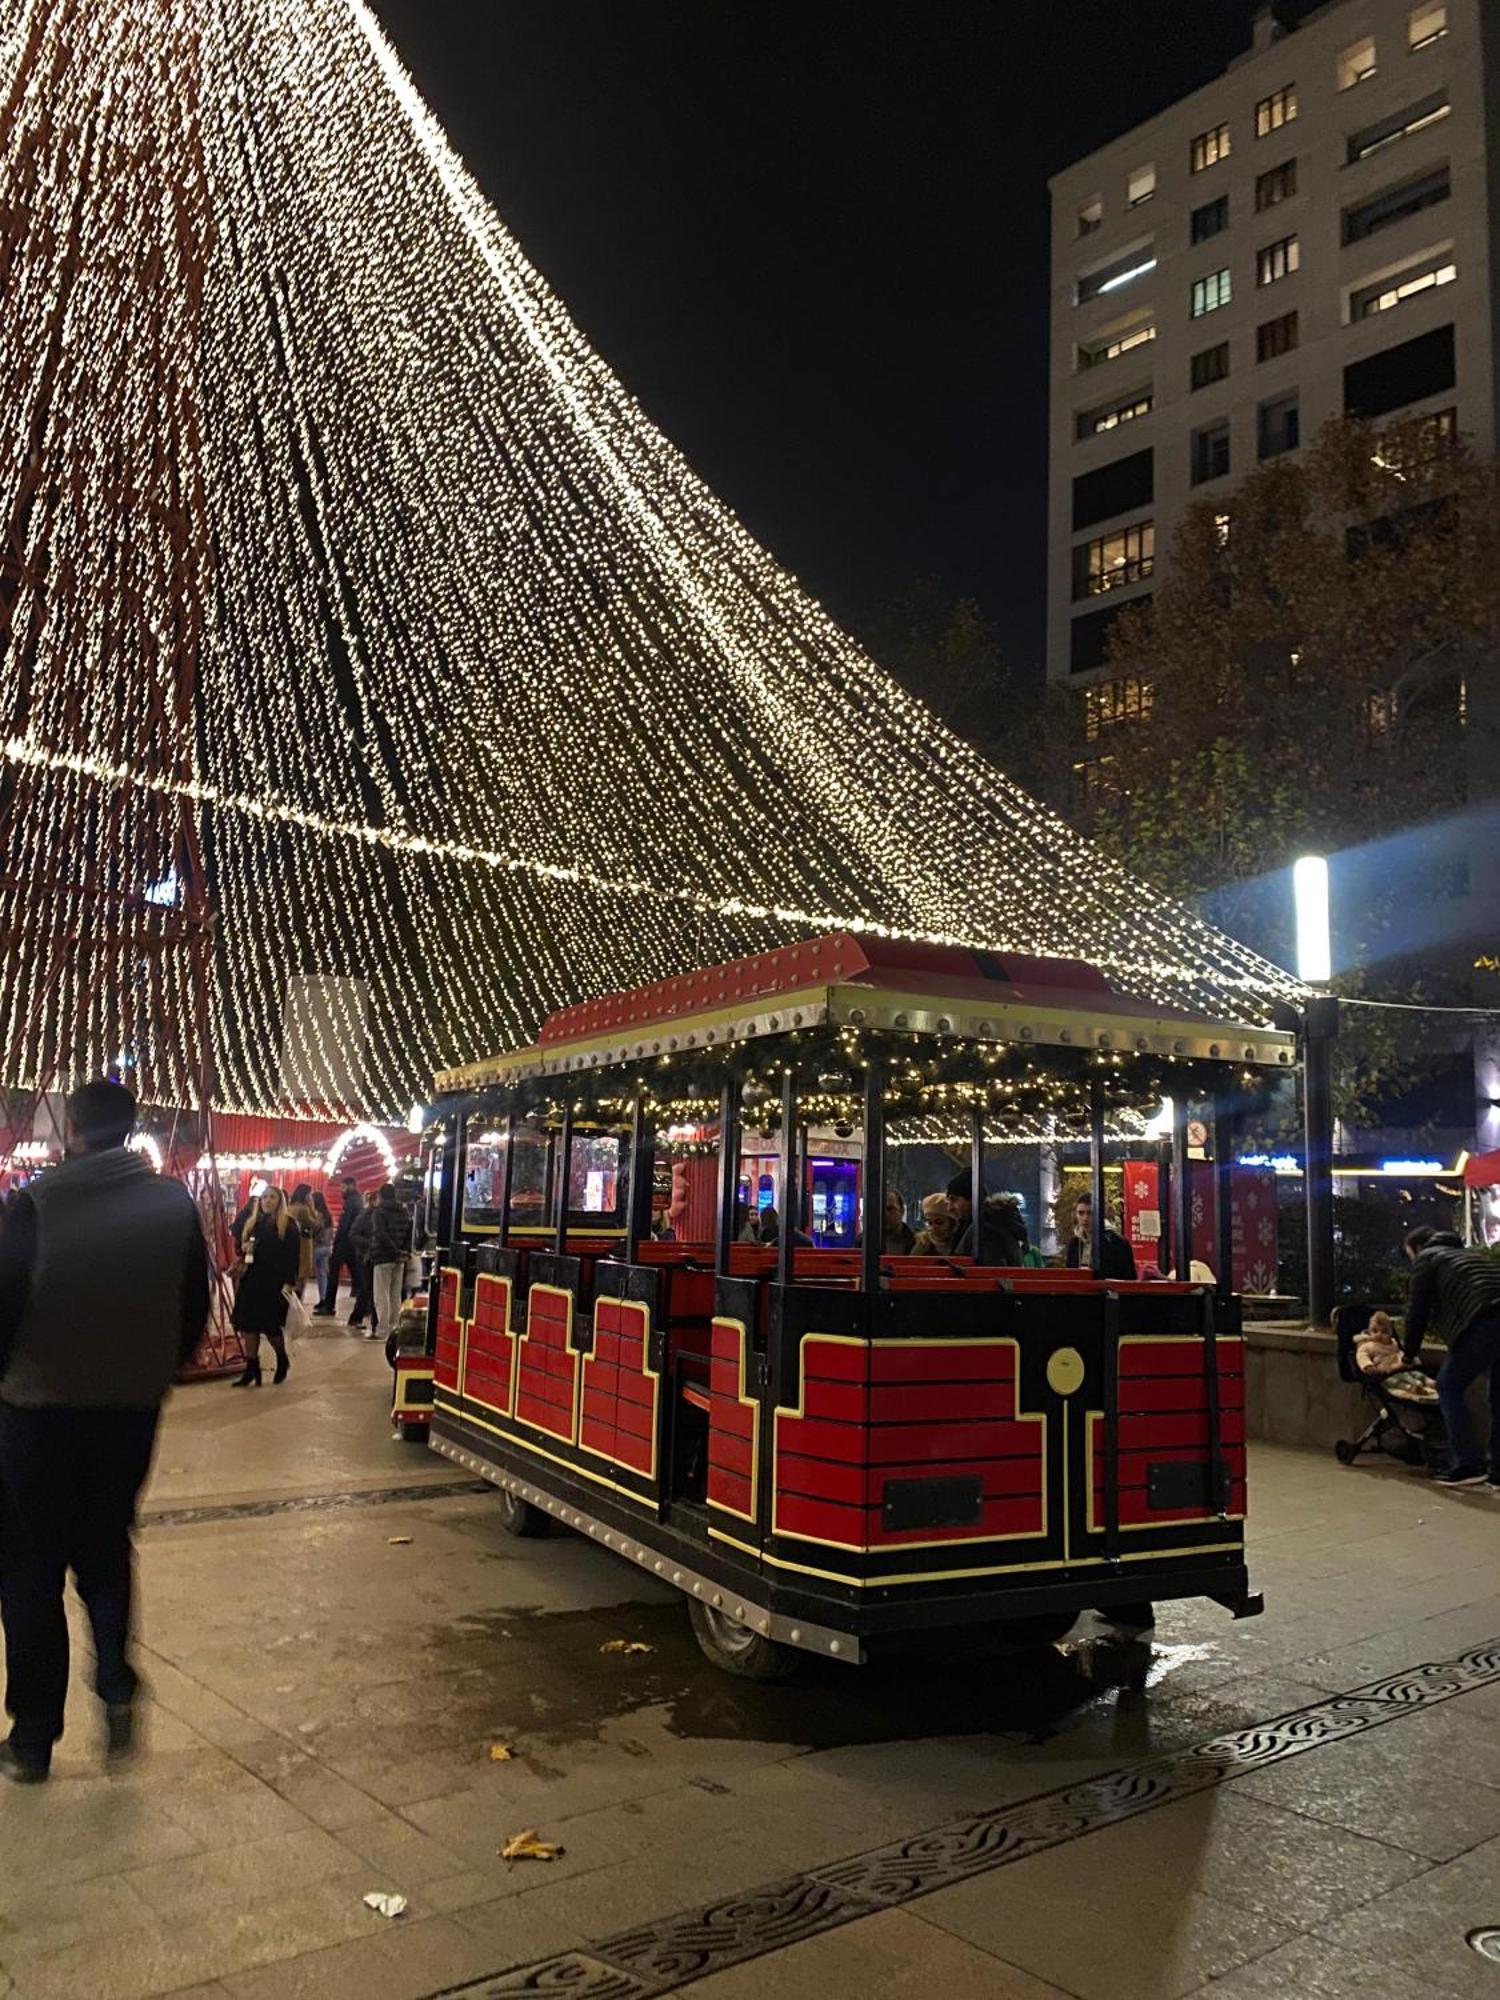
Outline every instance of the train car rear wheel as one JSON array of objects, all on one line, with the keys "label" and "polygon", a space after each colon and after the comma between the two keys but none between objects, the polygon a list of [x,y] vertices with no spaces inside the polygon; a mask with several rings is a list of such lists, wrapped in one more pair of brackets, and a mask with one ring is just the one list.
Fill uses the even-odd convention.
[{"label": "train car rear wheel", "polygon": [[507,1489],[501,1488],[499,1492],[501,1523],[507,1532],[518,1537],[539,1537],[548,1533],[549,1519],[546,1513]]},{"label": "train car rear wheel", "polygon": [[697,1600],[690,1600],[688,1607],[693,1634],[706,1657],[720,1669],[741,1678],[763,1682],[787,1679],[801,1662],[798,1650],[769,1639]]},{"label": "train car rear wheel", "polygon": [[1046,1646],[1061,1641],[1079,1620],[1077,1612],[1054,1612],[1007,1620],[988,1628],[988,1636],[1006,1647],[1021,1650]]}]

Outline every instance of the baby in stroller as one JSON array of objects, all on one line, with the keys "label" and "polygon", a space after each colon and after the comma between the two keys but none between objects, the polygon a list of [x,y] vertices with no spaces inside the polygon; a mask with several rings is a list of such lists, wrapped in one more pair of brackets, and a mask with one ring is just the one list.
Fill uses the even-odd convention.
[{"label": "baby in stroller", "polygon": [[1383,1311],[1344,1305],[1334,1315],[1340,1374],[1344,1380],[1359,1384],[1365,1396],[1375,1405],[1376,1413],[1366,1430],[1355,1441],[1338,1440],[1335,1452],[1341,1463],[1350,1463],[1364,1450],[1385,1450],[1409,1463],[1435,1469],[1445,1462],[1446,1440],[1434,1381],[1423,1370],[1406,1363],[1391,1317]]}]

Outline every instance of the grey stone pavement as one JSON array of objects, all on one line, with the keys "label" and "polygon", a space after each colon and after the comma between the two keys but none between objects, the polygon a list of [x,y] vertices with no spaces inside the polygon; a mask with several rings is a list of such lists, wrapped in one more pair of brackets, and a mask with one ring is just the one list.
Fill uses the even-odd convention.
[{"label": "grey stone pavement", "polygon": [[[329,1334],[302,1343],[283,1389],[196,1385],[173,1397],[141,1539],[143,1667],[151,1686],[148,1753],[125,1774],[102,1773],[93,1700],[77,1690],[52,1784],[0,1794],[0,1992],[26,2000],[132,2000],[177,1993],[241,2000],[410,2000],[439,1991],[691,1994],[693,2000],[880,1994],[944,2000],[1157,2000],[1295,1995],[1321,2000],[1500,2000],[1500,1965],[1475,1954],[1465,1934],[1500,1921],[1500,1676],[1430,1704],[1387,1700],[1377,1726],[1200,1789],[820,1932],[768,1931],[745,1963],[635,1982],[588,1957],[605,1940],[710,1903],[733,1912],[750,1891],[982,1812],[1154,1761],[1375,1681],[1500,1640],[1500,1500],[1440,1493],[1396,1467],[1340,1468],[1329,1458],[1263,1446],[1252,1454],[1252,1553],[1267,1615],[1236,1626],[1213,1607],[1168,1607],[1150,1651],[1112,1643],[1088,1620],[1060,1651],[858,1670],[817,1664],[796,1684],[760,1690],[719,1675],[696,1654],[680,1604],[632,1567],[568,1535],[518,1542],[500,1531],[495,1504],[430,1453],[389,1439],[382,1347]],[[501,1844],[530,1827],[566,1850],[555,1862],[503,1862]],[[409,1899],[395,1922],[364,1906],[371,1889]],[[648,1654],[601,1652],[613,1638],[644,1641]]]}]

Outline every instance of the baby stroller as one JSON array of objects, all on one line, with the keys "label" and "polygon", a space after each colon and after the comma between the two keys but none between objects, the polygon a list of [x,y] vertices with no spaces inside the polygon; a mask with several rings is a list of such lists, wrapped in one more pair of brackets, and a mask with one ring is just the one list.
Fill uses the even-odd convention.
[{"label": "baby stroller", "polygon": [[1437,1402],[1431,1398],[1415,1399],[1392,1384],[1392,1378],[1364,1373],[1357,1364],[1356,1346],[1377,1307],[1350,1304],[1336,1308],[1333,1317],[1340,1379],[1359,1387],[1376,1412],[1365,1430],[1354,1441],[1339,1439],[1334,1447],[1339,1463],[1350,1464],[1363,1452],[1382,1451],[1407,1464],[1435,1471],[1446,1462],[1446,1432]]}]

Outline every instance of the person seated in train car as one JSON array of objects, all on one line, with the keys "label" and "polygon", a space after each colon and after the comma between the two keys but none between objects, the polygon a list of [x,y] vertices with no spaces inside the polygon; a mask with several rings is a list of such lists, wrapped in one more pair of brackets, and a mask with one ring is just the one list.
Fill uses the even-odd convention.
[{"label": "person seated in train car", "polygon": [[906,1256],[912,1253],[917,1236],[906,1219],[904,1198],[898,1189],[892,1188],[886,1190],[884,1205],[884,1229],[881,1253],[886,1256]]},{"label": "person seated in train car", "polygon": [[1133,1281],[1137,1276],[1134,1254],[1128,1242],[1106,1222],[1100,1261],[1096,1269],[1092,1263],[1092,1195],[1086,1192],[1078,1196],[1074,1204],[1074,1232],[1067,1247],[1066,1264],[1069,1269],[1094,1268],[1094,1275],[1100,1278]]},{"label": "person seated in train car", "polygon": [[946,1189],[947,1202],[954,1216],[957,1233],[952,1253],[957,1256],[972,1256],[979,1264],[1017,1266],[1023,1263],[1029,1244],[1029,1237],[1016,1195],[1004,1193],[992,1196],[988,1190],[981,1190],[982,1208],[976,1240],[970,1173],[962,1172],[954,1176]]},{"label": "person seated in train car", "polygon": [[953,1212],[944,1193],[935,1192],[923,1197],[921,1204],[923,1226],[914,1239],[911,1255],[919,1256],[943,1256],[951,1254],[956,1231]]},{"label": "person seated in train car", "polygon": [[733,1240],[737,1243],[758,1243],[761,1239],[758,1232],[755,1214],[748,1203],[742,1200],[737,1200],[734,1207]]},{"label": "person seated in train car", "polygon": [[[781,1224],[779,1212],[771,1203],[760,1211],[758,1240],[764,1245],[774,1247],[779,1245],[781,1238]],[[809,1248],[815,1247],[811,1236],[800,1228],[792,1227],[791,1241],[795,1246]]]}]

